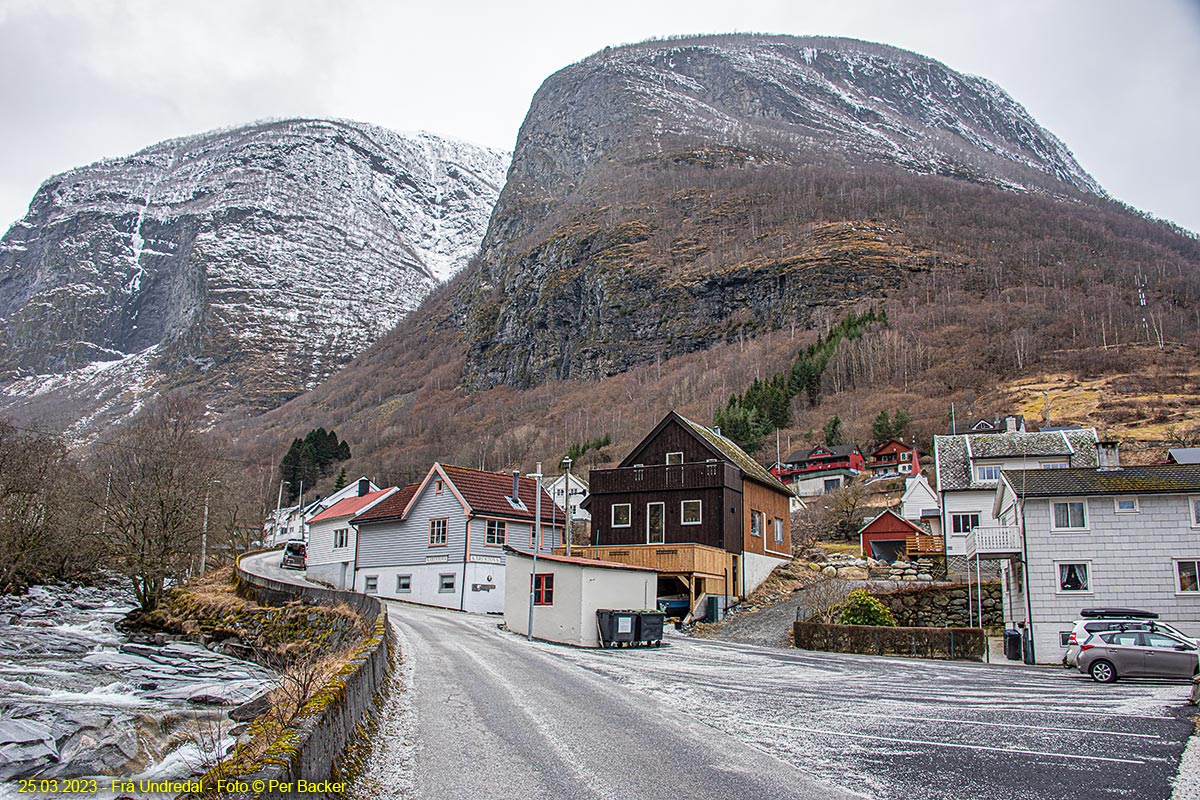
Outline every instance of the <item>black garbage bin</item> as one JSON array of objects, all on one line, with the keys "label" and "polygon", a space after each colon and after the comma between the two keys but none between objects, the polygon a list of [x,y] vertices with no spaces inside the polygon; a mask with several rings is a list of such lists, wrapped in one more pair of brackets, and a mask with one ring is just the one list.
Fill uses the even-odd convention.
[{"label": "black garbage bin", "polygon": [[601,643],[605,647],[633,643],[637,634],[637,617],[636,612],[605,609],[598,609],[597,614],[600,630]]},{"label": "black garbage bin", "polygon": [[661,645],[663,634],[665,616],[664,612],[641,611],[637,616],[637,641],[641,643]]},{"label": "black garbage bin", "polygon": [[1022,632],[1018,630],[1010,630],[1004,631],[1004,648],[1005,656],[1008,660],[1019,661],[1023,659],[1022,648]]}]

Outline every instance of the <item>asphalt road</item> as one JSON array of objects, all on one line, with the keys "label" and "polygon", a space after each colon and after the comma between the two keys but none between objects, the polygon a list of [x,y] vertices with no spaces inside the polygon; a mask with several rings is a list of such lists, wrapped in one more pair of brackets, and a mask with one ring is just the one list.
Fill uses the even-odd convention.
[{"label": "asphalt road", "polygon": [[368,770],[369,798],[424,798],[811,798],[868,797],[883,800],[1037,800],[1116,797],[1167,800],[1191,726],[1184,706],[1188,685],[1126,682],[1105,686],[1063,669],[936,662],[808,652],[669,636],[661,649],[587,651],[527,641],[500,630],[496,618],[389,603],[389,617],[401,640],[405,663]]}]

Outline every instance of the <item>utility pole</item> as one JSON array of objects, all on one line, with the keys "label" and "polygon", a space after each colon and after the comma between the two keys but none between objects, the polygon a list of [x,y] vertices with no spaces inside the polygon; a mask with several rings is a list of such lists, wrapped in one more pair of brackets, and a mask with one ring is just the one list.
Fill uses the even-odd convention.
[{"label": "utility pole", "polygon": [[214,483],[220,484],[222,481],[215,479],[206,480],[203,513],[201,544],[199,574],[202,578],[206,571],[207,545],[210,492],[210,486]]},{"label": "utility pole", "polygon": [[541,492],[542,464],[538,461],[536,472],[527,476],[535,479],[536,485],[534,533],[533,563],[531,576],[527,639],[531,641],[534,623],[534,611],[536,595],[536,587],[538,552],[540,547],[541,519]]},{"label": "utility pole", "polygon": [[564,458],[565,472],[565,478],[564,489],[566,520],[565,521],[566,554],[569,558],[572,554],[572,529],[571,496],[572,492],[571,487],[571,474],[570,469],[572,464],[572,460],[569,456]]}]

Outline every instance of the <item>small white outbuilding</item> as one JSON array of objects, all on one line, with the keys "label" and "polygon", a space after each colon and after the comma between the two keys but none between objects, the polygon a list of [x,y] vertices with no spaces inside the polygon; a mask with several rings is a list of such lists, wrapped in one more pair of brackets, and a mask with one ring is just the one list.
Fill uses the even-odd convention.
[{"label": "small white outbuilding", "polygon": [[[536,580],[534,584],[534,613],[533,636],[538,639],[585,647],[600,647],[596,613],[598,609],[656,609],[658,570],[599,560],[544,554],[538,556]],[[528,633],[531,581],[533,574],[533,554],[506,547],[505,578],[505,622],[509,630],[524,635]]]}]

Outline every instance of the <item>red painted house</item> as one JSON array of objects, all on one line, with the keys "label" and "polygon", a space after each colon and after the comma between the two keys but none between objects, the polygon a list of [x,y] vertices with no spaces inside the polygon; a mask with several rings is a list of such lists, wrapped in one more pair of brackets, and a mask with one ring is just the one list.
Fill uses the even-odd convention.
[{"label": "red painted house", "polygon": [[920,474],[919,452],[916,448],[911,447],[896,439],[891,439],[871,452],[866,462],[866,468],[871,471],[872,477],[892,473],[900,476],[909,477]]},{"label": "red painted house", "polygon": [[786,460],[773,466],[771,472],[785,484],[793,483],[814,473],[838,470],[847,470],[857,475],[866,469],[866,460],[860,449],[855,445],[840,445],[834,446],[818,445],[807,451],[797,451],[789,455]]}]

